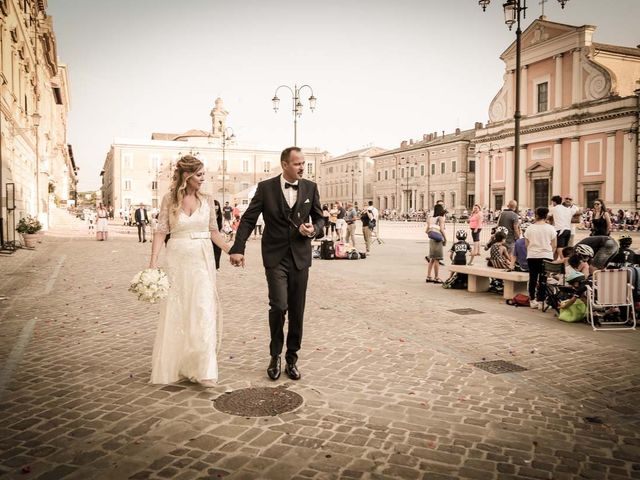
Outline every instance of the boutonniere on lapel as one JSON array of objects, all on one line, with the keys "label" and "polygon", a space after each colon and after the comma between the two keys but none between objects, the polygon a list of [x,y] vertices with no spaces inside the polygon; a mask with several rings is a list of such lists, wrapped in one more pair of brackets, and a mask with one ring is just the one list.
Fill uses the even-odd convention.
[{"label": "boutonniere on lapel", "polygon": [[308,198],[307,198],[304,203],[306,204],[311,202],[310,201]]}]

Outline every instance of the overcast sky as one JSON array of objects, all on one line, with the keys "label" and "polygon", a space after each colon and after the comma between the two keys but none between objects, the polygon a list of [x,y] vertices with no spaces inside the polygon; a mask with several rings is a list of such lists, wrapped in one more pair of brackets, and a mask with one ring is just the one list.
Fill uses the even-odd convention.
[{"label": "overcast sky", "polygon": [[[69,136],[80,171],[80,190],[98,189],[100,167],[114,137],[150,139],[151,132],[182,132],[192,128],[210,129],[209,113],[216,97],[221,96],[230,113],[227,124],[233,127],[239,140],[281,150],[293,142],[290,95],[281,90],[281,112],[273,113],[271,99],[278,84],[311,84],[318,103],[314,114],[305,109],[299,125],[299,146],[324,148],[335,156],[371,144],[385,148],[397,147],[402,139],[421,138],[424,132],[471,128],[475,121],[486,122],[489,103],[501,86],[504,66],[498,57],[516,37],[503,23],[502,2],[494,0],[484,14],[475,0],[394,0],[49,0],[48,13],[53,16],[60,61],[69,67],[71,102]],[[595,41],[631,46],[640,44],[640,0],[570,0],[563,11],[556,0],[549,0],[544,9],[549,20],[576,25],[598,25]],[[540,15],[539,0],[530,0],[525,26]]]}]

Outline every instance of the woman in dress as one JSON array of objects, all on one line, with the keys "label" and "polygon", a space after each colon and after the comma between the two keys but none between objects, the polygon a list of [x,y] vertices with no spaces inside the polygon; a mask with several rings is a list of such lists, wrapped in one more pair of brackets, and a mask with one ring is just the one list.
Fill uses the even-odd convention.
[{"label": "woman in dress", "polygon": [[[441,284],[442,280],[439,276],[439,262],[444,259],[443,248],[446,243],[445,224],[445,209],[443,203],[439,202],[434,207],[433,216],[428,219],[427,232],[429,236],[429,258],[428,271],[426,281],[427,283],[431,282]],[[434,275],[432,278],[432,271]]]},{"label": "woman in dress", "polygon": [[469,226],[471,230],[473,242],[473,247],[470,260],[468,265],[472,265],[475,256],[480,256],[480,234],[482,229],[483,217],[482,212],[479,205],[477,204],[473,206],[472,214],[469,219]]},{"label": "woman in dress", "polygon": [[96,237],[97,241],[106,241],[108,238],[108,211],[101,202],[96,213],[97,214]]},{"label": "woman in dress", "polygon": [[201,187],[205,179],[204,163],[190,155],[185,155],[177,163],[169,193],[163,197],[156,232],[153,238],[150,268],[158,268],[158,255],[167,234],[171,234],[166,246],[166,255],[164,265],[170,284],[169,294],[162,307],[158,329],[153,351],[151,384],[168,384],[184,379],[209,387],[215,386],[218,376],[216,352],[221,340],[222,321],[216,287],[216,269],[211,241],[228,254],[229,247],[218,230],[213,198],[200,192]]},{"label": "woman in dress", "polygon": [[611,218],[602,199],[596,199],[593,204],[593,214],[591,224],[591,236],[609,236],[611,231]]}]

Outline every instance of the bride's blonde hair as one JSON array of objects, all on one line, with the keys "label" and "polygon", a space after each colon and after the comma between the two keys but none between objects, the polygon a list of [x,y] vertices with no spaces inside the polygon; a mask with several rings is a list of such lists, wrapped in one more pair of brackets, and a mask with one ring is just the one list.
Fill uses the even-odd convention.
[{"label": "bride's blonde hair", "polygon": [[[173,175],[170,190],[170,197],[171,201],[170,210],[170,224],[175,225],[184,198],[186,194],[187,185],[190,178],[196,175],[197,172],[204,168],[204,164],[194,156],[190,155],[185,155],[178,160]],[[195,196],[199,203],[202,204],[202,196],[197,190]]]}]

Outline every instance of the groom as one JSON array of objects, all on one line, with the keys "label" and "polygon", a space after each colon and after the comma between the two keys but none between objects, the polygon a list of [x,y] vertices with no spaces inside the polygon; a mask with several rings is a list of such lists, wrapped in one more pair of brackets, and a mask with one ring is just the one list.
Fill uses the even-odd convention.
[{"label": "groom", "polygon": [[300,147],[288,147],[281,154],[282,174],[259,183],[256,192],[239,225],[234,244],[229,252],[231,263],[236,266],[244,266],[245,243],[253,231],[259,215],[263,214],[265,229],[262,239],[262,254],[268,286],[269,296],[270,353],[271,360],[266,373],[273,380],[279,379],[281,372],[281,355],[284,343],[284,329],[285,316],[288,312],[289,327],[286,342],[285,371],[292,380],[300,379],[301,375],[296,365],[301,344],[308,275],[312,257],[311,239],[322,234],[324,223],[317,185],[303,178],[305,162]]}]

